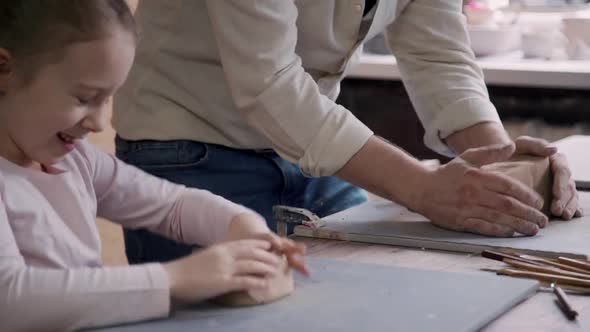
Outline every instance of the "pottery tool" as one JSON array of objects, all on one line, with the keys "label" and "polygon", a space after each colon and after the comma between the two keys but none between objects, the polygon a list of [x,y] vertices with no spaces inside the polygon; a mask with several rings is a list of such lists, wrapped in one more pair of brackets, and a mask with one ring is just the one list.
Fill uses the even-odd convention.
[{"label": "pottery tool", "polygon": [[[482,257],[500,261],[510,265],[510,268],[497,269],[493,271],[500,275],[522,278],[526,278],[538,280],[547,285],[554,283],[558,283],[569,291],[588,294],[590,291],[590,271],[579,270],[583,272],[577,272],[569,270],[571,266],[563,264],[557,264],[553,261],[530,255],[520,255],[517,253],[503,253],[491,251],[483,251]],[[570,259],[565,260],[570,264],[578,266],[582,266],[588,263],[583,261]]]},{"label": "pottery tool", "polygon": [[[524,255],[504,253],[488,250],[484,250],[481,255],[483,257],[504,262],[512,266],[535,272],[549,273],[558,274],[566,276],[575,277],[586,279],[590,279],[590,271],[583,270],[569,265],[557,263],[552,260],[542,258],[531,255]],[[581,262],[576,260],[570,260],[572,261]]]},{"label": "pottery tool", "polygon": [[322,220],[316,215],[310,211],[305,209],[281,205],[276,205],[272,207],[273,216],[277,223],[277,234],[281,236],[288,236],[289,228],[299,225],[305,226],[311,229],[316,229],[325,225],[325,221]]},{"label": "pottery tool", "polygon": [[578,311],[574,310],[567,297],[563,290],[558,286],[552,282],[550,286],[557,298],[556,302],[558,306],[569,320],[575,320],[578,315]]},{"label": "pottery tool", "polygon": [[559,282],[560,284],[564,284],[577,286],[590,287],[590,280],[572,277],[565,276],[558,274],[537,272],[526,270],[519,269],[515,268],[506,268],[498,271],[497,274],[507,276],[522,278],[534,279],[539,281],[548,282]]},{"label": "pottery tool", "polygon": [[486,250],[482,251],[481,256],[487,258],[499,261],[503,261],[507,259],[518,261],[534,265],[542,265],[542,263],[536,262],[532,260],[520,257],[518,254],[513,254],[500,252],[489,250]]},{"label": "pottery tool", "polygon": [[586,271],[590,274],[590,263],[565,257],[558,257],[558,262],[567,265],[581,269]]},{"label": "pottery tool", "polygon": [[[560,262],[544,258],[531,255],[519,255],[520,258],[527,259],[538,263],[555,267],[564,270],[581,273],[590,273],[590,271],[571,265],[573,263],[568,264],[564,264]],[[572,259],[571,261],[581,262],[582,261]]]}]

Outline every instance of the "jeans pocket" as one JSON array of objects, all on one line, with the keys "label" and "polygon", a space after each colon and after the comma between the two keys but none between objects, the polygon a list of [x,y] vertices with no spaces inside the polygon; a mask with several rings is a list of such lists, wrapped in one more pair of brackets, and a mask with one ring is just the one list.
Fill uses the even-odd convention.
[{"label": "jeans pocket", "polygon": [[159,141],[144,140],[140,141],[117,141],[117,156],[123,161],[136,166],[149,172],[168,171],[172,171],[195,168],[203,165],[208,160],[209,154],[209,150],[207,144],[198,142],[182,140],[176,141]]}]

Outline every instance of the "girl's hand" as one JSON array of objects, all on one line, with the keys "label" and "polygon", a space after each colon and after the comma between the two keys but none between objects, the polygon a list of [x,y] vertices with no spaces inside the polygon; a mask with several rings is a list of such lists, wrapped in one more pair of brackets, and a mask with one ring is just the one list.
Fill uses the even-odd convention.
[{"label": "girl's hand", "polygon": [[281,273],[280,268],[281,262],[280,257],[269,251],[272,247],[271,242],[257,239],[250,239],[221,243],[193,253],[186,257],[162,264],[169,276],[171,297],[176,300],[184,302],[197,302],[229,292],[242,290],[249,291],[268,287],[268,277]]},{"label": "girl's hand", "polygon": [[233,219],[225,239],[230,241],[244,239],[258,239],[267,241],[271,243],[271,251],[286,255],[289,265],[300,272],[306,275],[311,274],[303,259],[306,252],[306,248],[304,244],[296,242],[287,238],[281,237],[271,231],[262,217],[256,214],[240,214]]}]

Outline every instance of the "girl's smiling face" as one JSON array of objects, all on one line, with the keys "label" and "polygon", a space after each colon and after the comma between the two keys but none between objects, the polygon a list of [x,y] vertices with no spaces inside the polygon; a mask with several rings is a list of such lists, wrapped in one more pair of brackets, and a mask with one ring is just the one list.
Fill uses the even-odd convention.
[{"label": "girl's smiling face", "polygon": [[57,163],[69,152],[74,149],[76,142],[84,138],[88,133],[102,131],[109,121],[108,117],[107,104],[114,93],[123,83],[132,65],[135,53],[135,37],[123,29],[113,29],[112,33],[101,39],[71,44],[65,47],[58,62],[41,65],[30,79],[26,79],[23,61],[16,61],[7,50],[0,48],[0,91],[4,92],[0,98],[0,156],[24,167],[34,167],[40,165],[51,165]]}]

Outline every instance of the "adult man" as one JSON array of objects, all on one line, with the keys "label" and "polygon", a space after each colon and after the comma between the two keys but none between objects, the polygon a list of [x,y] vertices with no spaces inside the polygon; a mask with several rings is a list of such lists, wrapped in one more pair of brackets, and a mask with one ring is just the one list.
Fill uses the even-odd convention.
[{"label": "adult man", "polygon": [[[115,105],[114,125],[120,136],[117,142],[119,158],[172,181],[209,190],[257,210],[273,228],[271,205],[284,204],[308,208],[322,217],[364,201],[365,193],[349,182],[398,202],[429,217],[436,224],[453,229],[497,236],[510,235],[515,232],[532,235],[548,221],[538,210],[544,203],[534,192],[507,178],[479,170],[480,165],[509,158],[515,150],[488,98],[482,75],[470,50],[460,1],[430,0],[381,0],[377,1],[321,0],[278,1],[274,0],[170,1],[145,0],[139,4],[138,15],[145,34],[133,70]],[[346,109],[334,102],[339,90],[339,83],[358,56],[363,42],[383,30],[387,32],[389,45],[396,56],[405,84],[426,131],[425,143],[440,153],[463,155],[437,170],[428,169],[396,147],[379,139]],[[556,175],[554,213],[567,219],[579,213],[576,193],[564,159],[543,141],[527,138],[516,140],[516,152],[552,155],[552,166]],[[126,231],[126,244],[130,261],[164,260],[191,250],[166,243],[145,232]]]}]

